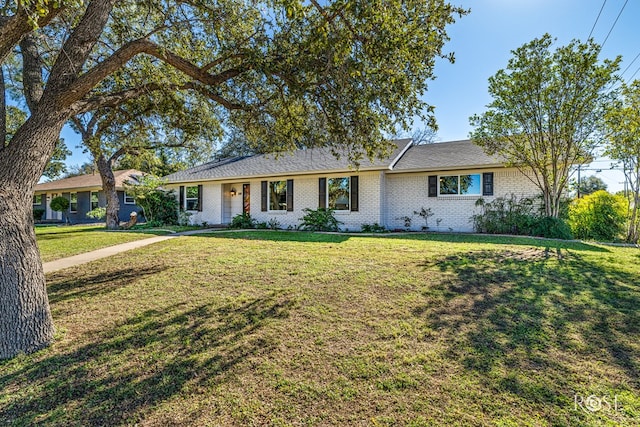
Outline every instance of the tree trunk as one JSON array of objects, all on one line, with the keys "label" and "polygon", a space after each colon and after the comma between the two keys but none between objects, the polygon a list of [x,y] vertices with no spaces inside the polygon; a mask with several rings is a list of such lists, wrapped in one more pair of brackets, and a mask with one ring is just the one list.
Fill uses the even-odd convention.
[{"label": "tree trunk", "polygon": [[98,169],[101,176],[103,192],[104,192],[107,200],[106,213],[106,228],[110,230],[114,230],[119,228],[119,202],[117,194],[114,174],[109,161],[108,162],[101,153],[96,159]]},{"label": "tree trunk", "polygon": [[46,291],[45,278],[33,228],[32,203],[33,188],[41,175],[58,139],[65,117],[59,110],[47,106],[42,111],[48,111],[44,114],[34,113],[14,136],[10,144],[0,151],[0,359],[10,358],[22,353],[29,353],[48,346],[53,341],[54,329]]}]

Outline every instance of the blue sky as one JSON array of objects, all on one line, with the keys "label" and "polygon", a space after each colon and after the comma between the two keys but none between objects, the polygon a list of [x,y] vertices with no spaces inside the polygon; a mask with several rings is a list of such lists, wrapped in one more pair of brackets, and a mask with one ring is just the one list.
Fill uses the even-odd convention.
[{"label": "blue sky", "polygon": [[[438,136],[441,141],[466,139],[471,129],[468,118],[475,113],[482,113],[491,99],[487,92],[487,79],[506,66],[512,51],[529,41],[548,33],[557,39],[557,46],[565,45],[573,39],[586,40],[603,5],[603,0],[462,0],[452,3],[471,9],[471,13],[448,28],[451,39],[444,50],[455,52],[456,61],[453,65],[445,61],[438,61],[435,72],[437,77],[431,84],[425,99],[436,107],[435,114],[439,125]],[[615,58],[618,54],[623,57],[620,73],[640,54],[640,1],[629,0],[612,31],[612,27],[626,0],[607,0],[592,35],[596,42],[602,44],[610,30],[610,34],[603,47],[602,58]],[[602,159],[591,164],[587,169],[602,169],[597,174],[608,184],[610,192],[622,189],[623,175],[619,172],[608,171],[611,161]],[[640,68],[639,57],[622,76],[626,81]],[[594,174],[594,170],[584,172],[584,176]],[[640,79],[640,70],[634,77]]]},{"label": "blue sky", "polygon": [[[557,38],[557,46],[565,45],[573,39],[586,40],[603,5],[602,0],[452,0],[453,4],[472,9],[470,13],[448,28],[451,40],[445,47],[445,52],[455,51],[456,60],[453,65],[443,60],[437,63],[435,73],[438,78],[430,83],[425,99],[431,104],[436,106],[436,118],[439,125],[438,136],[440,141],[448,141],[466,139],[471,129],[468,118],[475,113],[482,113],[490,100],[487,91],[487,79],[506,65],[512,50],[533,39],[548,33]],[[607,0],[591,36],[601,45],[611,29],[610,34],[603,47],[602,58],[613,58],[618,55],[623,56],[622,72],[640,52],[640,2],[636,0]],[[588,169],[603,169],[598,174],[608,185],[610,190],[615,191],[622,188],[623,174],[608,171],[610,160],[595,161]],[[88,161],[88,156],[76,147],[80,143],[77,135],[66,127],[62,135],[74,153],[66,162],[72,166]],[[640,68],[640,57],[622,77],[628,79]],[[613,24],[626,1],[626,5],[613,29]],[[596,172],[586,171],[585,176]],[[640,70],[635,77],[640,79]]]}]

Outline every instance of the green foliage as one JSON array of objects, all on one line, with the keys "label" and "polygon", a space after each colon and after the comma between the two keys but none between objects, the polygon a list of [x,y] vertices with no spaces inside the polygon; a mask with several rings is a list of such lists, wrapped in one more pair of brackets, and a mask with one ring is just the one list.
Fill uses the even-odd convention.
[{"label": "green foliage", "polygon": [[134,184],[124,183],[125,191],[134,198],[136,205],[140,206],[143,210],[146,221],[164,225],[173,225],[178,224],[178,203],[174,191],[167,191],[162,188],[166,181],[152,175],[145,175],[138,178],[138,183]]},{"label": "green foliage", "polygon": [[42,220],[42,218],[45,212],[45,209],[38,208],[34,208],[33,211],[33,216],[34,222],[36,222]]},{"label": "green foliage", "polygon": [[622,164],[626,182],[629,192],[629,199],[630,215],[626,239],[629,243],[637,243],[640,237],[640,81],[636,80],[630,85],[623,84],[620,89],[621,97],[605,115],[605,124],[609,139],[605,153]]},{"label": "green foliage", "polygon": [[564,219],[544,216],[544,210],[538,215],[535,202],[532,198],[518,198],[513,194],[509,197],[499,197],[488,203],[481,198],[476,202],[476,206],[481,208],[481,212],[472,216],[475,231],[492,234],[504,234],[527,235],[550,238],[565,239],[573,238],[569,228]]},{"label": "green foliage", "polygon": [[387,232],[387,229],[383,226],[380,225],[376,222],[372,224],[368,224],[366,223],[361,225],[361,231],[365,233],[382,233]]},{"label": "green foliage", "polygon": [[342,223],[335,218],[333,209],[319,208],[315,210],[308,208],[302,209],[305,214],[301,219],[302,222],[300,226],[300,230],[313,231],[338,231],[339,227]]},{"label": "green foliage", "polygon": [[87,212],[86,216],[93,219],[98,220],[103,220],[106,216],[106,208],[104,207],[98,207],[94,209],[88,212]]},{"label": "green foliage", "polygon": [[50,208],[54,211],[59,212],[63,212],[69,209],[70,202],[68,198],[62,196],[58,196],[58,197],[53,198],[50,203]]},{"label": "green foliage", "polygon": [[65,162],[66,158],[72,154],[71,150],[68,149],[64,141],[64,139],[60,138],[57,143],[54,152],[45,169],[43,173],[43,176],[49,179],[53,180],[58,178],[64,175],[67,171],[67,167]]},{"label": "green foliage", "polygon": [[558,217],[560,200],[567,186],[572,165],[587,161],[594,149],[603,139],[600,130],[604,113],[615,95],[610,89],[621,59],[598,61],[601,47],[590,40],[585,43],[574,41],[551,52],[554,39],[547,34],[515,50],[505,70],[500,70],[489,79],[489,92],[493,99],[485,113],[469,118],[475,129],[471,134],[473,141],[490,154],[497,154],[505,158],[508,164],[536,174],[534,181],[543,195],[546,216]]},{"label": "green foliage", "polygon": [[493,234],[513,234],[530,235],[536,222],[536,217],[533,213],[534,205],[534,201],[529,198],[523,198],[519,199],[513,194],[509,197],[497,197],[492,202],[486,203],[482,197],[476,201],[476,206],[481,208],[481,213],[472,215],[475,230],[479,232]]},{"label": "green foliage", "polygon": [[622,196],[614,195],[602,190],[576,200],[570,205],[569,212],[569,224],[573,233],[577,238],[586,239],[591,239],[601,241],[612,241],[618,238],[624,230],[624,228],[627,218],[627,202]]},{"label": "green foliage", "polygon": [[[233,217],[231,222],[228,227],[234,229],[251,229],[256,227],[256,223],[255,219],[253,219],[249,213],[243,213],[237,215]],[[264,222],[264,228],[267,228],[267,224]]]},{"label": "green foliage", "polygon": [[563,218],[547,217],[538,217],[533,225],[531,234],[535,236],[558,239],[563,239],[567,240],[573,238],[570,227]]},{"label": "green foliage", "polygon": [[582,178],[581,177],[579,185],[576,179],[571,182],[571,188],[575,194],[580,194],[580,196],[588,195],[600,190],[607,190],[607,186],[605,182],[599,177],[594,175]]}]

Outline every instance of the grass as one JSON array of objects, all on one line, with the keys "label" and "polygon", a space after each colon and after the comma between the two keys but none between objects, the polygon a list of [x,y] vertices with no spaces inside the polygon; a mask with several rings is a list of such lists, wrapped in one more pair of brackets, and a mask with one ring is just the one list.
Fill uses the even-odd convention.
[{"label": "grass", "polygon": [[36,236],[42,260],[46,262],[87,252],[105,247],[151,237],[149,232],[116,232],[106,231],[104,227],[100,226],[47,226],[45,227],[36,227]]},{"label": "grass", "polygon": [[[96,426],[101,425],[235,425],[492,426],[638,425],[640,418],[640,250],[523,238],[420,234],[378,237],[276,232],[221,233],[177,238],[128,253],[48,275],[50,302],[58,330],[56,343],[44,351],[0,363],[0,425]],[[593,411],[605,399],[618,405]]]}]

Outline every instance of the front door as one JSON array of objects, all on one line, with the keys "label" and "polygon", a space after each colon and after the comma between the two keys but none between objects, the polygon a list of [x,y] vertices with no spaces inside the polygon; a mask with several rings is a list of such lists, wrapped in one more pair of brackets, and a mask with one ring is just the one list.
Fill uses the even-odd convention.
[{"label": "front door", "polygon": [[243,213],[245,214],[249,214],[250,212],[250,184],[243,184],[242,188],[243,208]]}]

